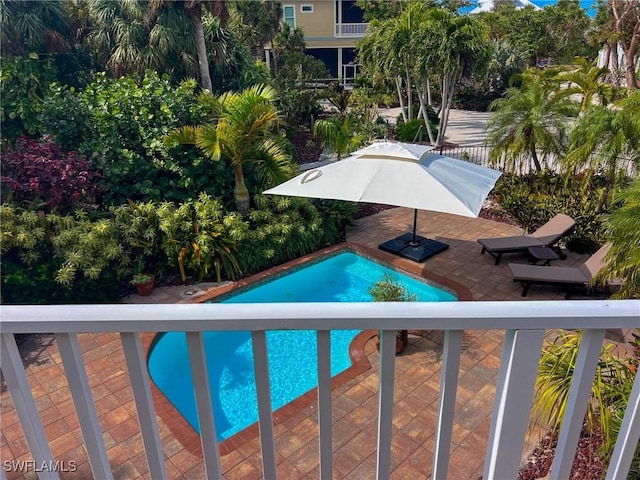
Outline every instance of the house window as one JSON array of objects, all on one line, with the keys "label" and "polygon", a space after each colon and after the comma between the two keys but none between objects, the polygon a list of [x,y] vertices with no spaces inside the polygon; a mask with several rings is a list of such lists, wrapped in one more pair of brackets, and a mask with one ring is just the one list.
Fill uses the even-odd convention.
[{"label": "house window", "polygon": [[283,7],[283,16],[284,22],[288,24],[291,28],[295,28],[296,27],[295,16],[295,7],[292,5],[286,5],[284,6]]},{"label": "house window", "polygon": [[306,5],[301,5],[301,12],[304,13],[313,13],[313,5],[311,4],[304,4]]}]

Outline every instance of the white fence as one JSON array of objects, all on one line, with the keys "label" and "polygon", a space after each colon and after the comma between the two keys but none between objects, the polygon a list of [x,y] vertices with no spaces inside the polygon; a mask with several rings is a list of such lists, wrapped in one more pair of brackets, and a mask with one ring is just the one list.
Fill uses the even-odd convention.
[{"label": "white fence", "polygon": [[[391,453],[396,329],[445,330],[440,394],[432,473],[432,479],[447,479],[463,330],[506,330],[497,384],[483,478],[500,480],[517,478],[540,353],[546,329],[583,329],[583,334],[563,425],[550,478],[554,480],[565,480],[569,475],[606,329],[640,328],[640,301],[497,302],[223,305],[219,304],[151,305],[3,306],[1,329],[1,367],[34,461],[42,464],[53,459],[13,334],[22,333],[55,333],[94,477],[102,479],[112,478],[102,433],[92,396],[77,336],[81,332],[120,332],[151,478],[164,479],[167,475],[139,332],[186,331],[207,478],[222,478],[202,335],[203,331],[250,330],[252,335],[258,401],[263,477],[277,479],[274,434],[269,384],[265,331],[295,329],[316,330],[318,346],[318,407],[320,479],[330,479],[332,474],[332,441],[329,331],[342,329],[381,330],[377,455],[377,479],[388,479],[391,467]],[[625,479],[640,436],[640,375],[637,375],[606,478],[610,480]],[[58,478],[55,472],[40,472],[40,479]]]}]

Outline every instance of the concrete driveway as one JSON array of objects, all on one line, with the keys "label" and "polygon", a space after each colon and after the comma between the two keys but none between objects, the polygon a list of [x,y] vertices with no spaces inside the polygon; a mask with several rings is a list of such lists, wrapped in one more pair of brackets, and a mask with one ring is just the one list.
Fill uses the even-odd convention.
[{"label": "concrete driveway", "polygon": [[[492,113],[471,111],[452,109],[450,113],[445,139],[448,142],[457,144],[461,146],[483,145],[486,137],[485,128],[486,124]],[[399,115],[401,110],[398,108],[380,109],[378,114],[391,123],[395,124],[397,116]]]}]

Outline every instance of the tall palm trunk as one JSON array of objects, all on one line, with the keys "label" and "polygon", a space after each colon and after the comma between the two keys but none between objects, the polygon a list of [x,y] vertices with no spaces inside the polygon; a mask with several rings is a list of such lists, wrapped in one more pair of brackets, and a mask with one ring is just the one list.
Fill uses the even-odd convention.
[{"label": "tall palm trunk", "polygon": [[212,93],[212,82],[209,69],[209,65],[203,27],[202,20],[202,8],[201,1],[195,0],[185,2],[185,8],[194,26],[200,74],[201,84],[202,88]]},{"label": "tall palm trunk", "polygon": [[537,173],[543,172],[542,171],[542,167],[538,158],[536,148],[535,142],[532,140],[530,143],[530,150],[532,157]]},{"label": "tall palm trunk", "polygon": [[243,167],[241,163],[236,163],[234,166],[234,174],[235,180],[234,195],[238,211],[243,212],[243,213],[248,211],[250,207],[250,197],[249,192],[245,184],[243,172]]}]

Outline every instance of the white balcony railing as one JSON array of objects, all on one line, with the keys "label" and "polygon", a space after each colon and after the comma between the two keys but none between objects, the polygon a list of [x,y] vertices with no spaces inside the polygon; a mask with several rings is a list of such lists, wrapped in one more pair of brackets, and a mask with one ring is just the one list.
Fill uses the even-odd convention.
[{"label": "white balcony railing", "polygon": [[364,37],[369,23],[339,23],[335,25],[335,33],[336,37]]},{"label": "white balcony railing", "polygon": [[[81,332],[120,332],[151,479],[165,479],[167,475],[139,332],[186,331],[191,363],[207,478],[221,478],[220,459],[201,332],[245,329],[252,332],[258,402],[263,477],[276,479],[276,457],[265,336],[265,330],[294,329],[317,330],[319,375],[318,406],[320,478],[332,478],[332,432],[329,330],[350,329],[381,329],[377,455],[377,479],[388,478],[391,467],[391,450],[396,329],[445,330],[445,340],[432,472],[433,480],[447,477],[463,330],[506,330],[484,467],[484,480],[517,478],[543,337],[546,329],[582,329],[584,333],[550,479],[563,480],[569,476],[596,366],[606,329],[635,328],[640,326],[640,301],[619,301],[405,303],[224,305],[218,304],[39,306],[2,306],[1,367],[33,459],[40,464],[54,461],[13,334],[20,333],[54,333],[72,395],[94,477],[102,479],[113,478],[77,335]],[[606,478],[610,480],[625,478],[640,436],[640,375],[637,375]],[[58,478],[55,472],[41,472],[39,478]]]}]

